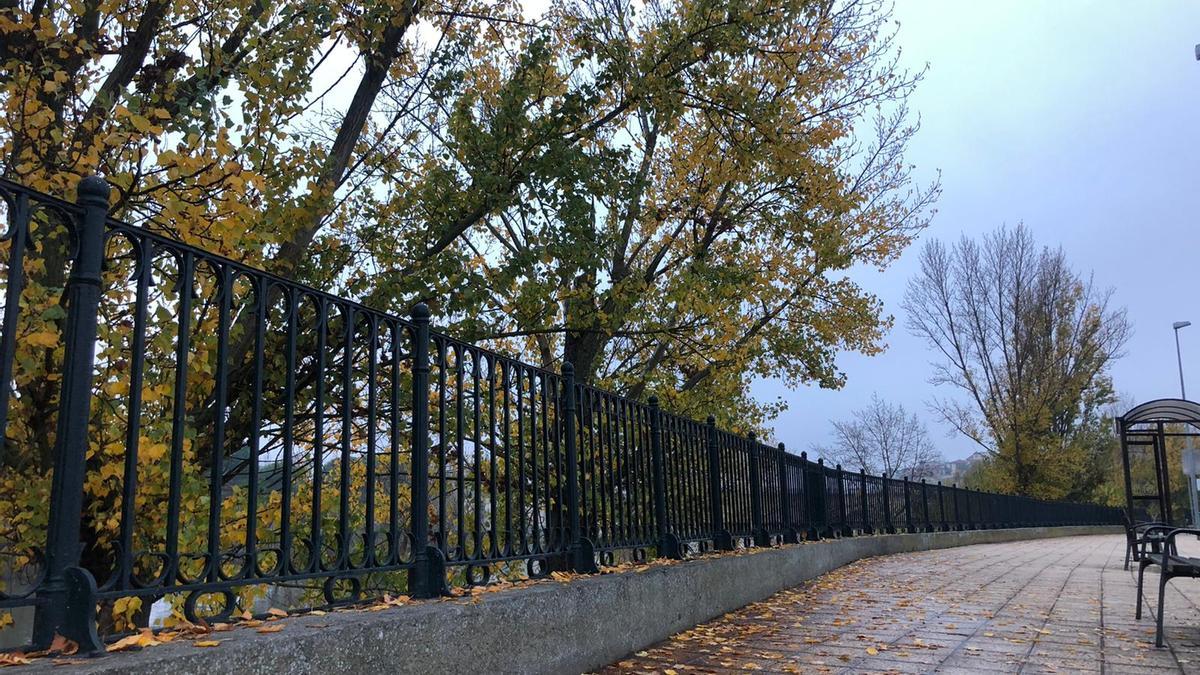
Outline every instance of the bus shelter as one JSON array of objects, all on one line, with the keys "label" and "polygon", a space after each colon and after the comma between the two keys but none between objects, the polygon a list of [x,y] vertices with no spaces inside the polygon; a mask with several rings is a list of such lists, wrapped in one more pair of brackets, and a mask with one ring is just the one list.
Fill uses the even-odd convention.
[{"label": "bus shelter", "polygon": [[1133,521],[1153,520],[1180,526],[1189,520],[1187,499],[1195,487],[1184,492],[1179,488],[1188,488],[1188,479],[1179,477],[1181,473],[1196,472],[1196,467],[1187,466],[1200,434],[1200,404],[1182,399],[1159,399],[1137,405],[1116,420],[1120,442],[1127,508]]}]

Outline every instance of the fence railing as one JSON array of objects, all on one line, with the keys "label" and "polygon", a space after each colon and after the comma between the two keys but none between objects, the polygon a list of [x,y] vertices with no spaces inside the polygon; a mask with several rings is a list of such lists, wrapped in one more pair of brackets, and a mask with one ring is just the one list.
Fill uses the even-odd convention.
[{"label": "fence railing", "polygon": [[[36,529],[0,527],[4,555],[28,572],[24,586],[0,593],[0,608],[35,607],[33,642],[42,647],[59,633],[90,649],[100,649],[96,608],[129,598],[168,599],[191,621],[227,618],[247,594],[278,586],[308,589],[329,605],[404,587],[416,598],[447,594],[450,583],[485,584],[495,575],[538,577],[563,568],[586,572],[625,556],[631,560],[857,534],[1120,522],[1117,510],[1097,505],[1050,502],[846,471],[716,427],[663,411],[653,397],[644,403],[576,382],[570,363],[554,373],[430,330],[430,310],[418,304],[407,319],[384,313],[107,217],[109,187],[97,177],[82,180],[73,204],[0,180],[8,227],[2,240],[7,261],[0,360],[0,466],[36,494],[39,481],[50,482]],[[47,462],[30,460],[38,441],[53,448]]]}]

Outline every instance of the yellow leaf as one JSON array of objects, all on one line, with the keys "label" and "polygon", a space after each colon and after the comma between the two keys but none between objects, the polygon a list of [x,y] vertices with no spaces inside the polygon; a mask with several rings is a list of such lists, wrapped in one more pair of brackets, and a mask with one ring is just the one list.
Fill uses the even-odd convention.
[{"label": "yellow leaf", "polygon": [[146,446],[142,453],[147,461],[157,461],[161,459],[166,455],[168,448],[167,444],[163,443],[155,443]]},{"label": "yellow leaf", "polygon": [[197,647],[215,647],[219,645],[221,641],[213,640],[201,640],[193,642],[193,645]]},{"label": "yellow leaf", "polygon": [[870,647],[866,648],[866,653],[873,656],[878,654],[879,653],[877,649],[873,647]]},{"label": "yellow leaf", "polygon": [[127,650],[136,647],[141,647],[142,638],[141,634],[133,634],[105,647],[107,652],[117,652]]},{"label": "yellow leaf", "polygon": [[152,630],[148,629],[143,629],[141,633],[138,636],[137,645],[141,647],[147,647],[159,645],[161,642],[157,640]]},{"label": "yellow leaf", "polygon": [[133,114],[130,118],[132,125],[140,132],[145,133],[150,131],[153,125],[151,121],[141,115]]},{"label": "yellow leaf", "polygon": [[276,625],[267,626],[257,629],[257,633],[273,633],[282,631],[285,627],[281,624],[274,624]]},{"label": "yellow leaf", "polygon": [[57,345],[59,341],[59,334],[49,331],[30,333],[24,339],[26,343],[36,346],[49,348]]}]

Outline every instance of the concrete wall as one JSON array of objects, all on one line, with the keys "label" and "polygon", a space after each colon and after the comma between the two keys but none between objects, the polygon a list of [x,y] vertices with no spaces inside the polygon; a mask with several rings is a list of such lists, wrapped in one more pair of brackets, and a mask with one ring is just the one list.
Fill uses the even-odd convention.
[{"label": "concrete wall", "polygon": [[[246,628],[212,635],[222,643],[216,648],[196,648],[186,641],[96,659],[72,671],[91,673],[206,673],[578,673],[605,665],[687,628],[861,558],[901,552],[1036,538],[1124,532],[1120,527],[1059,527],[856,537],[790,546],[578,579],[568,583],[546,582],[524,589],[481,595],[477,599],[430,602],[377,612],[344,612],[285,619],[283,631],[262,635]],[[44,662],[33,669],[63,671]]]}]

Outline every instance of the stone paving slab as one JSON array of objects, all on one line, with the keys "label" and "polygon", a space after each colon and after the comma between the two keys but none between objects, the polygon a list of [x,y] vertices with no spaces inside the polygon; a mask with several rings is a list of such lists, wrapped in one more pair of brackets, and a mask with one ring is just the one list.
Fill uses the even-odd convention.
[{"label": "stone paving slab", "polygon": [[[1169,583],[1166,600],[1167,647],[1154,648],[1154,610],[1157,600],[1157,568],[1148,568],[1143,620],[1134,620],[1136,572],[1124,570],[1124,536],[1100,535],[992,544],[893,555],[860,561],[691,629],[607,667],[602,673],[650,672],[666,674],[747,672],[928,673],[1200,673],[1200,581],[1180,578]],[[1180,541],[1181,554],[1200,555],[1200,541]]]}]

